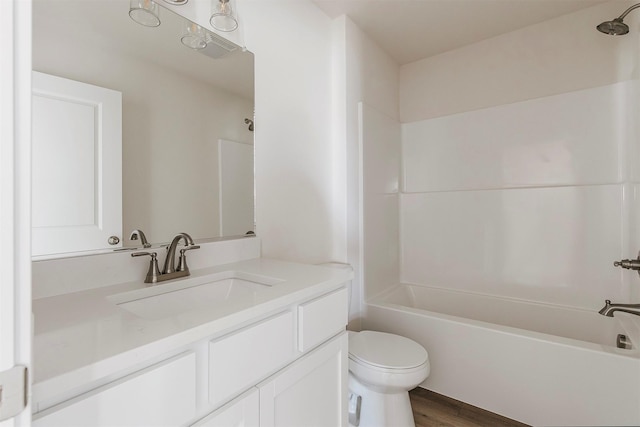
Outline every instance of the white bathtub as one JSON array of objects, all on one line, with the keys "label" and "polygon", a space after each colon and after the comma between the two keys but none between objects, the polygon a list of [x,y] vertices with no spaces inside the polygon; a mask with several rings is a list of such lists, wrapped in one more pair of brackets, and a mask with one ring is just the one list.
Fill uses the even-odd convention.
[{"label": "white bathtub", "polygon": [[[640,317],[616,314],[615,318],[602,317],[597,312],[420,286],[403,284],[367,303],[363,328],[400,334],[421,343],[428,351],[432,368],[430,377],[421,385],[428,389],[528,424],[537,426],[600,425],[640,425],[640,351],[636,348],[640,343]],[[621,333],[631,337],[634,348],[627,350],[616,348],[616,336]]]}]

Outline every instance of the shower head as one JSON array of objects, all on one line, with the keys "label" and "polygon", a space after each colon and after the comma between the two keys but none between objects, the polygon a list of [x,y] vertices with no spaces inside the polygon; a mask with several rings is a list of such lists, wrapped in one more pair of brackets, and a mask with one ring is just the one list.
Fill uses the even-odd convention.
[{"label": "shower head", "polygon": [[623,21],[627,14],[636,8],[640,7],[640,2],[630,7],[625,11],[617,18],[610,21],[606,21],[602,23],[597,26],[597,30],[605,34],[612,35],[626,35],[629,31],[629,27]]},{"label": "shower head", "polygon": [[612,35],[626,35],[629,31],[629,27],[624,23],[622,19],[618,18],[611,21],[607,21],[602,23],[597,26],[597,30],[605,34]]}]

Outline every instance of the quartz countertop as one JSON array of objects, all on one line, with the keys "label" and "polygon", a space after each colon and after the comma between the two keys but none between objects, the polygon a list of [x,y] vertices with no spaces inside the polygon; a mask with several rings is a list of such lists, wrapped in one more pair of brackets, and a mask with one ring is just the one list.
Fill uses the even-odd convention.
[{"label": "quartz countertop", "polygon": [[208,337],[221,335],[252,320],[267,316],[295,303],[318,296],[337,288],[354,277],[350,269],[338,269],[260,258],[244,261],[195,270],[188,277],[160,283],[157,287],[229,271],[241,272],[278,279],[278,283],[248,297],[235,298],[220,308],[194,310],[155,320],[141,318],[116,305],[109,297],[125,292],[148,288],[141,277],[139,281],[118,284],[56,296],[33,300],[34,330],[33,395],[44,398],[105,377],[127,367]]}]

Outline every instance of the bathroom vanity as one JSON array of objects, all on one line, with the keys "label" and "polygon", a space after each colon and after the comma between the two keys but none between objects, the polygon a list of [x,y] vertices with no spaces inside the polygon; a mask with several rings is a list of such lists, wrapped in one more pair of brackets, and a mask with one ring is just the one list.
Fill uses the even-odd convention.
[{"label": "bathroom vanity", "polygon": [[239,425],[243,426],[312,425],[346,426],[347,348],[346,332],[348,295],[346,284],[352,277],[349,271],[258,258],[193,270],[190,277],[147,287],[139,280],[35,299],[33,305],[35,325],[34,345],[33,426],[189,425],[194,426]]}]

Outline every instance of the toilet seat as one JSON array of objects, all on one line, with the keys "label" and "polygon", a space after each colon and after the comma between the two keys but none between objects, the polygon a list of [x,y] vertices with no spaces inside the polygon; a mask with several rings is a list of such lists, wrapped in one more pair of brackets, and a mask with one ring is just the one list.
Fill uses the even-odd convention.
[{"label": "toilet seat", "polygon": [[397,335],[374,331],[364,331],[357,333],[351,333],[349,337],[349,358],[356,363],[370,366],[383,371],[406,370],[414,370],[423,368],[428,361],[428,353],[421,345],[410,339]]}]

